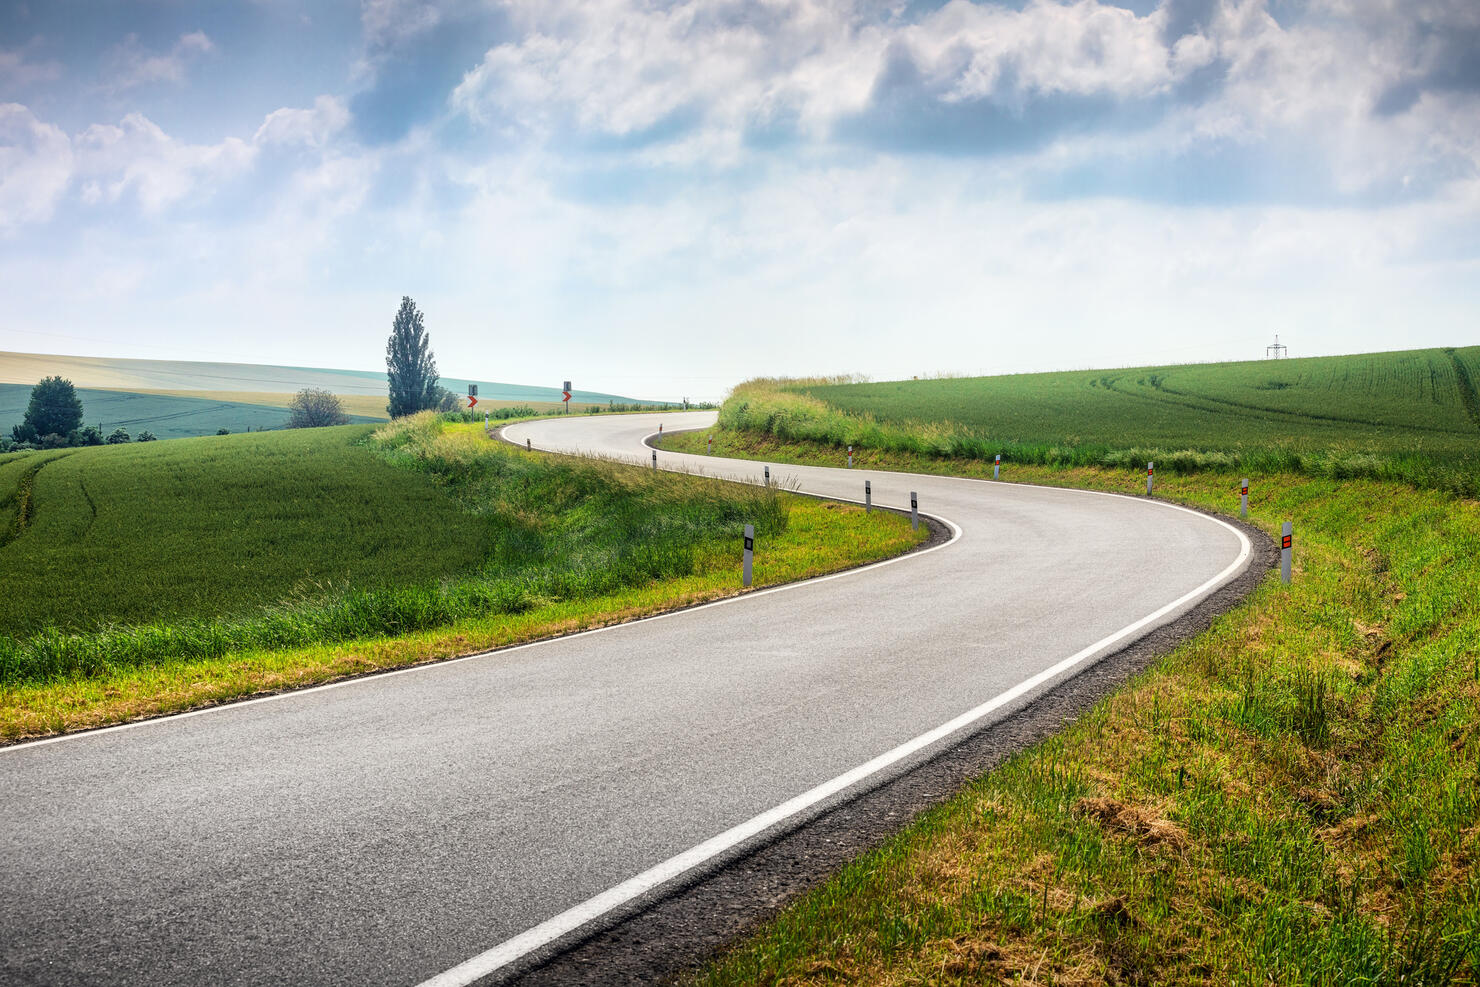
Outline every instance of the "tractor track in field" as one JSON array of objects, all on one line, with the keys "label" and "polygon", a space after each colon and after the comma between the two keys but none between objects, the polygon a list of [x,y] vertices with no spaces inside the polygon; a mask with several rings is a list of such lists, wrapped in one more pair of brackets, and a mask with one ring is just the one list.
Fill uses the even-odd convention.
[{"label": "tractor track in field", "polygon": [[[1328,422],[1341,425],[1357,425],[1373,428],[1390,428],[1393,424],[1369,419],[1284,409],[1181,391],[1166,385],[1162,375],[1150,375],[1146,378],[1149,386],[1160,393],[1167,395],[1188,406],[1223,414],[1256,413],[1242,417],[1276,416],[1282,419],[1291,419],[1290,424],[1308,424],[1312,422]],[[1416,424],[1404,424],[1399,427],[1409,430],[1445,434],[1456,434],[1459,430],[1435,426]],[[1457,359],[1453,357],[1458,375],[1465,374]],[[1197,402],[1213,405],[1213,408],[1201,408]],[[1472,411],[1472,417],[1480,412]],[[1474,393],[1471,387],[1470,392],[1472,398]]]},{"label": "tractor track in field", "polygon": [[[43,467],[66,457],[69,453],[62,454],[43,459],[23,472],[18,482],[15,492],[0,503],[0,508],[14,508],[15,513],[9,525],[0,530],[0,549],[7,547],[24,534],[34,520],[34,503],[33,490],[36,477]],[[94,507],[94,518],[97,513]]]},{"label": "tractor track in field", "polygon": [[1461,401],[1467,413],[1476,426],[1480,428],[1480,395],[1477,391],[1476,385],[1470,374],[1469,369],[1453,347],[1443,349],[1454,368]]}]

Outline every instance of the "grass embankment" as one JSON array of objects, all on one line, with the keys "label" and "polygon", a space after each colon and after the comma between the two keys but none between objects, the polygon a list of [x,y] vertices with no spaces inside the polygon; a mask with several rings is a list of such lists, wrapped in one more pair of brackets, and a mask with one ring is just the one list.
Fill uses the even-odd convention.
[{"label": "grass embankment", "polygon": [[[919,541],[904,519],[710,480],[595,461],[527,453],[487,440],[480,425],[454,425],[424,416],[383,427],[367,442],[366,429],[338,429],[67,452],[33,473],[29,502],[34,505],[20,537],[0,549],[0,567],[15,576],[27,622],[46,618],[24,574],[49,564],[53,579],[86,581],[91,566],[113,555],[120,570],[109,586],[115,612],[100,592],[88,619],[68,630],[25,623],[0,641],[0,737],[11,739],[100,725],[492,648],[738,593],[738,536],[744,522],[757,526],[756,585],[771,585],[894,555]],[[264,572],[255,581],[266,604],[250,608],[208,593],[195,596],[192,609],[150,593],[143,611],[129,586],[182,580],[215,558],[235,558],[244,542],[265,537],[285,556],[275,588]],[[239,473],[261,488],[260,503],[279,506],[280,514],[254,514],[251,489],[227,491],[216,508],[207,493]],[[0,461],[0,483],[14,479],[18,507],[22,475],[48,453]],[[69,487],[63,474],[38,497],[39,477],[75,460],[86,486]],[[401,563],[400,576],[361,578],[349,563],[361,552],[367,565]],[[178,525],[191,533],[171,549],[151,544]],[[344,488],[326,489],[318,475],[338,462]],[[292,537],[268,530],[281,520],[293,523]],[[181,488],[175,497],[151,496],[173,483]],[[199,518],[190,512],[194,497],[203,497]]]},{"label": "grass embankment", "polygon": [[[1297,531],[1295,582],[1288,588],[1272,578],[1242,605],[1058,735],[1012,758],[802,899],[693,980],[702,984],[1117,983],[1473,984],[1480,975],[1480,520],[1480,502],[1403,483],[1255,472],[1250,518],[1272,534],[1288,519]],[[832,444],[716,430],[715,454],[837,466],[842,451]],[[1008,462],[1005,479],[1136,493],[1144,490],[1144,474],[1105,466],[1052,468]],[[1209,471],[1169,476],[1159,471],[1158,495],[1225,514],[1236,510],[1239,472]],[[867,466],[991,477],[991,462],[930,457],[918,451],[854,450]],[[702,452],[704,433],[671,436],[668,446]]]},{"label": "grass embankment", "polygon": [[1187,471],[1204,469],[1397,480],[1474,497],[1480,490],[1480,346],[1338,357],[879,383],[760,380],[741,385],[721,410],[722,427],[863,450],[986,460],[997,454],[1015,463],[1133,467],[1154,459],[1159,468]]}]

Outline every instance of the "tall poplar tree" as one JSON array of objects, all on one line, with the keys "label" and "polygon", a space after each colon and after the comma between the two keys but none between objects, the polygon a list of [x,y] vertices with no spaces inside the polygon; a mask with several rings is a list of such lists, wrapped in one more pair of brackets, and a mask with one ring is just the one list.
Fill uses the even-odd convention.
[{"label": "tall poplar tree", "polygon": [[423,316],[409,296],[403,296],[386,349],[387,372],[389,380],[389,415],[394,418],[437,407],[439,397],[438,372],[423,323]]}]

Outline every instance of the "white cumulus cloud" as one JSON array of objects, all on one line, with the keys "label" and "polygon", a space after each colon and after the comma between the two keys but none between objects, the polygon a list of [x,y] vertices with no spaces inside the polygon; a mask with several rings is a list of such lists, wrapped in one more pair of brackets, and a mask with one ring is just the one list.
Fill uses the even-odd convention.
[{"label": "white cumulus cloud", "polygon": [[20,225],[48,219],[72,177],[73,157],[70,141],[60,128],[38,120],[26,106],[13,103],[0,104],[0,231],[10,230]]},{"label": "white cumulus cloud", "polygon": [[85,201],[117,201],[127,194],[132,194],[146,211],[156,212],[194,192],[198,187],[229,178],[249,168],[256,152],[252,145],[234,136],[214,145],[194,145],[173,138],[141,113],[130,113],[117,125],[94,124],[75,138],[74,147]]},{"label": "white cumulus cloud", "polygon": [[215,43],[201,30],[182,34],[167,52],[151,52],[144,48],[137,35],[130,34],[110,52],[106,59],[110,69],[107,87],[116,92],[156,83],[178,83],[184,80],[189,66],[196,58],[215,50]]},{"label": "white cumulus cloud", "polygon": [[350,112],[338,98],[327,95],[319,95],[311,108],[281,108],[268,114],[254,136],[254,142],[258,144],[296,144],[321,149],[350,122]]}]

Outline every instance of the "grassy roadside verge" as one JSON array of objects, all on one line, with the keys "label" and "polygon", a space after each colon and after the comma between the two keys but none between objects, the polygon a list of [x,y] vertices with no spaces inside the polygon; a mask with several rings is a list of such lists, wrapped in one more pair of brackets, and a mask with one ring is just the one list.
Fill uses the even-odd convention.
[{"label": "grassy roadside verge", "polygon": [[423,471],[472,517],[485,540],[482,565],[465,577],[428,585],[344,593],[294,603],[238,619],[198,619],[73,634],[52,633],[7,643],[0,686],[0,742],[116,723],[456,656],[603,625],[737,594],[739,579],[738,524],[742,518],[759,522],[754,584],[761,587],[806,578],[900,554],[924,538],[901,517],[681,475],[526,453],[487,441],[481,426],[423,422],[385,433],[379,453],[403,469]]},{"label": "grassy roadside verge", "polygon": [[[1480,971],[1480,514],[1478,502],[1401,483],[1277,474],[1254,478],[1250,519],[1270,532],[1288,518],[1297,528],[1296,581],[1289,589],[1271,579],[1241,606],[1055,737],[1011,759],[803,898],[692,979],[695,984],[1145,983],[1474,984]],[[715,454],[838,466],[839,449],[831,446],[716,430]],[[1236,508],[1236,473],[1202,472],[1159,477],[1159,496],[1226,514]],[[1136,493],[1144,475],[1100,467],[1007,466],[1012,480]],[[867,466],[990,477],[991,464],[870,451]],[[701,452],[705,434],[673,435],[665,447]]]}]

